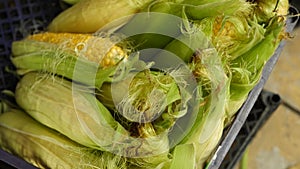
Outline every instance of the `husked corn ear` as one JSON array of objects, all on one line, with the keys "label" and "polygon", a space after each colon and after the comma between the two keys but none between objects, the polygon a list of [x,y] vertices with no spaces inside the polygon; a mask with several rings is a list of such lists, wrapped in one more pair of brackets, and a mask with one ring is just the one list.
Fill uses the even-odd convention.
[{"label": "husked corn ear", "polygon": [[112,42],[110,38],[102,37],[95,36],[91,34],[86,34],[64,33],[56,33],[46,32],[32,35],[27,37],[27,39],[43,42],[55,44],[66,50],[69,50],[76,53],[79,56],[84,57],[89,60],[100,64],[101,67],[108,67],[116,65],[119,61],[127,57],[126,52],[120,47],[116,45]]}]

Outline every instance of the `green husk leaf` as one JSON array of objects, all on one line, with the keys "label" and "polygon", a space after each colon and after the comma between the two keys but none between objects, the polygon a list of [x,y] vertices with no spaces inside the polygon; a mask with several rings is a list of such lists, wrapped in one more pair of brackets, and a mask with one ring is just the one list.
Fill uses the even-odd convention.
[{"label": "green husk leaf", "polygon": [[[50,78],[44,75],[33,73],[25,75],[18,84],[16,91],[16,101],[23,109],[35,119],[41,123],[60,132],[75,141],[88,147],[104,151],[108,151],[115,154],[135,159],[141,159],[141,162],[150,163],[147,165],[154,165],[160,162],[159,160],[166,158],[167,160],[168,146],[168,142],[166,133],[161,133],[160,135],[141,138],[131,136],[129,132],[115,120],[106,107],[103,106],[96,98],[92,90],[77,85],[57,77],[50,76]],[[158,159],[150,158],[147,162],[142,159],[151,156],[162,156]]]},{"label": "green husk leaf", "polygon": [[[102,87],[98,97],[101,102],[118,114],[117,117],[122,116],[122,122],[127,121],[127,123],[137,123],[140,132],[139,126],[144,123],[152,122],[154,132],[153,135],[158,135],[171,129],[177,119],[185,115],[188,110],[188,105],[192,97],[194,91],[190,91],[185,88],[188,83],[182,77],[186,77],[190,72],[184,72],[184,69],[179,69],[168,72],[157,72],[146,69],[146,70],[136,73],[129,73],[129,76],[124,80],[113,83],[105,83]],[[137,129],[130,124],[131,129],[135,130]]]},{"label": "green husk leaf", "polygon": [[125,19],[121,23],[127,22],[131,15],[135,14],[152,0],[125,1],[127,0],[109,0],[111,1],[103,0],[82,0],[71,7],[62,12],[56,17],[51,22],[48,27],[48,31],[53,32],[65,32],[88,33],[93,33],[97,31],[101,28],[108,24],[116,20]]},{"label": "green husk leaf", "polygon": [[50,44],[51,43],[38,42],[30,40],[22,40],[13,42],[12,47],[12,56],[11,60],[16,67],[18,73],[22,75],[29,72],[35,71],[46,72],[52,74],[56,74],[86,85],[92,88],[100,88],[103,83],[111,81],[113,76],[119,75],[119,79],[126,75],[127,72],[131,70],[131,67],[137,60],[138,55],[132,55],[128,58],[121,61],[118,65],[105,68],[100,67],[99,64],[88,60],[86,58],[78,56],[74,53],[68,51],[56,45]]},{"label": "green husk leaf", "polygon": [[215,16],[221,14],[232,14],[245,5],[245,1],[235,0],[224,0],[222,1],[213,1],[209,3],[203,4],[196,1],[183,1],[185,2],[178,1],[174,2],[166,1],[160,1],[154,2],[145,8],[139,13],[135,15],[130,21],[125,24],[119,29],[115,32],[123,34],[128,37],[129,41],[132,41],[135,45],[137,50],[140,50],[150,48],[158,48],[162,49],[166,47],[170,42],[176,39],[186,32],[182,30],[182,25],[184,25],[186,21],[195,20],[201,20],[207,17]]},{"label": "green husk leaf", "polygon": [[170,169],[177,169],[179,168],[192,169],[196,168],[196,157],[195,159],[196,151],[195,146],[192,144],[182,144],[177,146],[176,146],[172,155],[172,160],[171,164]]},{"label": "green husk leaf", "polygon": [[64,2],[68,4],[73,5],[79,2],[81,0],[61,0]]},{"label": "green husk leaf", "polygon": [[204,92],[203,97],[200,103],[200,107],[196,121],[191,130],[185,137],[180,144],[195,144],[196,154],[196,161],[198,166],[202,166],[205,161],[215,148],[215,146],[219,143],[223,130],[223,125],[225,114],[225,107],[227,102],[229,98],[229,86],[231,77],[227,77],[224,65],[223,65],[217,52],[214,48],[207,50],[203,50],[195,57],[194,64],[196,64],[195,68],[199,73],[200,80],[198,84],[202,86],[202,91]]},{"label": "green husk leaf", "polygon": [[231,63],[233,68],[234,67],[240,67],[245,68],[250,72],[254,74],[257,72],[260,72],[261,69],[274,53],[279,44],[282,39],[279,38],[281,34],[284,29],[285,24],[281,18],[281,22],[279,17],[274,17],[266,28],[265,38],[260,43],[253,47],[253,49],[237,58]]},{"label": "green husk leaf", "polygon": [[250,50],[264,38],[265,29],[263,25],[259,25],[256,18],[253,14],[254,7],[248,3],[244,2],[244,4],[234,13],[226,15],[221,15],[205,18],[199,21],[195,21],[195,23],[211,40],[213,44],[221,55],[227,59],[232,60],[245,53]]},{"label": "green husk leaf", "polygon": [[68,169],[79,168],[77,169],[107,168],[113,169],[120,168],[126,169],[126,159],[111,154],[107,152],[102,152],[85,147],[74,142],[57,132],[39,123],[26,114],[25,112],[19,109],[11,109],[0,116],[0,147],[9,152],[22,158],[37,167],[42,168],[56,168],[58,167]]},{"label": "green husk leaf", "polygon": [[265,38],[261,42],[256,45],[249,51],[235,59],[231,63],[232,79],[230,86],[230,99],[228,103],[227,113],[229,118],[231,118],[240,106],[241,106],[251,90],[252,90],[259,81],[261,77],[263,70],[264,66],[274,53],[280,42],[281,41],[280,36],[284,28],[284,22],[278,22],[279,17],[274,17],[270,23],[266,28]]},{"label": "green husk leaf", "polygon": [[213,16],[222,15],[230,15],[243,8],[247,5],[245,1],[241,0],[222,0],[220,1],[215,1],[201,5],[197,5],[193,6],[188,4],[186,4],[185,11],[189,19],[198,20],[204,19],[204,18]]},{"label": "green husk leaf", "polygon": [[256,4],[256,8],[255,12],[258,18],[259,23],[263,24],[267,24],[273,18],[279,16],[286,17],[288,14],[290,5],[288,0],[255,0],[250,2]]},{"label": "green husk leaf", "polygon": [[[153,59],[154,62],[158,62],[158,64],[163,64],[159,62],[170,65],[170,62],[173,66],[177,66],[176,63],[173,63],[169,57],[177,57],[186,63],[187,63],[191,62],[193,55],[199,51],[205,50],[209,50],[209,48],[213,48],[213,47],[206,35],[200,30],[196,27],[187,25],[183,25],[181,29],[182,29],[182,34],[180,35],[166,46],[164,49],[165,50],[172,53],[174,55],[172,56],[168,56],[168,54],[164,51],[161,52],[156,55]],[[171,59],[175,61],[177,60],[175,59]],[[180,62],[177,64],[181,64]]]}]

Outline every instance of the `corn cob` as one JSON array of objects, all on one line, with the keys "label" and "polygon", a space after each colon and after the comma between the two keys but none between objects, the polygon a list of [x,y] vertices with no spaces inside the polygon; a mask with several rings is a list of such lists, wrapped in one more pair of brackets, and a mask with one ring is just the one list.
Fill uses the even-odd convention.
[{"label": "corn cob", "polygon": [[282,39],[281,34],[284,27],[285,22],[278,22],[279,17],[274,17],[266,28],[265,38],[261,42],[256,45],[250,50],[242,55],[231,61],[231,65],[232,79],[230,89],[230,99],[228,102],[227,111],[229,120],[239,108],[243,104],[247,97],[249,92],[254,88],[261,78],[263,69],[267,61],[271,58]]},{"label": "corn cob", "polygon": [[[162,134],[156,137],[138,138],[132,137],[128,131],[116,121],[110,113],[96,98],[91,91],[82,89],[82,86],[72,86],[71,82],[65,80],[57,77],[47,78],[44,75],[35,73],[28,73],[19,82],[15,91],[16,101],[23,109],[35,119],[41,123],[60,132],[75,141],[87,147],[105,151],[109,151],[123,156],[132,157],[140,157],[160,155],[160,154],[168,151],[168,142],[166,134]],[[165,154],[161,155],[166,158]],[[162,160],[165,158],[161,158],[158,160]]]},{"label": "corn cob", "polygon": [[188,20],[192,22],[201,20],[207,17],[210,17],[218,15],[229,15],[237,11],[237,10],[244,9],[246,2],[239,0],[221,0],[223,1],[210,0],[209,2],[205,2],[196,0],[188,0],[184,1],[158,1],[148,6],[141,11],[125,24],[114,32],[124,34],[135,44],[137,49],[140,50],[150,48],[164,48],[171,42],[178,37],[185,33],[186,27],[181,26]]},{"label": "corn cob", "polygon": [[215,49],[210,49],[201,51],[194,56],[192,65],[195,66],[194,71],[196,78],[199,78],[199,84],[202,88],[202,97],[198,111],[198,114],[196,118],[196,123],[192,127],[190,131],[181,142],[181,144],[194,144],[196,153],[195,155],[197,166],[202,167],[207,159],[215,149],[221,138],[223,132],[224,126],[224,122],[226,115],[226,106],[229,99],[230,86],[231,76],[226,75],[226,70],[224,66]]},{"label": "corn cob", "polygon": [[39,123],[26,114],[24,111],[17,109],[12,109],[0,115],[0,147],[6,151],[18,156],[39,168],[52,168],[75,169],[109,168],[111,169],[122,168],[126,168],[126,163],[124,159],[106,152],[102,152],[85,147],[74,142],[57,132]]},{"label": "corn cob", "polygon": [[13,57],[11,59],[20,74],[32,71],[37,71],[48,72],[53,74],[57,74],[92,87],[100,87],[104,81],[109,81],[117,66],[124,65],[130,65],[131,61],[127,56],[127,52],[120,47],[115,45],[109,37],[100,37],[87,34],[56,33],[55,33],[43,33],[32,35],[23,40],[13,42],[12,47],[12,53]]},{"label": "corn cob", "polygon": [[64,11],[55,18],[52,21],[48,27],[48,30],[52,32],[62,32],[85,33],[93,33],[97,31],[101,28],[108,24],[122,19],[126,21],[131,18],[132,15],[138,12],[145,6],[149,4],[152,0],[118,0],[82,0],[65,11]]},{"label": "corn cob", "polygon": [[83,34],[61,33],[56,33],[46,32],[32,35],[27,37],[27,39],[36,41],[49,43],[58,45],[65,50],[69,50],[74,51],[77,55],[82,56],[86,58],[90,61],[97,63],[99,63],[101,67],[105,68],[106,67],[110,67],[115,65],[122,59],[127,57],[125,51],[120,47],[115,45],[109,38],[105,38],[94,36],[90,34]]},{"label": "corn cob", "polygon": [[212,43],[222,57],[227,60],[231,60],[236,58],[249,50],[263,39],[265,30],[263,26],[258,24],[255,17],[253,14],[254,9],[253,5],[247,2],[243,2],[238,9],[234,12],[230,14],[224,15],[217,15],[210,17],[205,18],[194,22],[210,39]]},{"label": "corn cob", "polygon": [[269,22],[273,17],[280,16],[285,18],[284,21],[289,12],[289,0],[253,0],[250,2],[256,5],[256,10],[255,12],[260,23],[265,24]]},{"label": "corn cob", "polygon": [[[191,121],[188,116],[184,117],[191,125],[187,133],[185,133],[184,138],[179,137],[182,135],[171,133],[170,136],[170,140],[181,139],[180,144],[192,145],[196,153],[194,158],[196,159],[197,166],[201,167],[207,158],[211,153],[220,140],[222,134],[225,114],[225,106],[229,96],[229,89],[230,77],[227,77],[224,66],[216,50],[212,45],[207,37],[199,30],[195,29],[194,32],[184,34],[177,39],[168,44],[165,49],[177,55],[181,59],[181,62],[176,62],[173,56],[168,59],[163,57],[165,56],[165,52],[160,53],[153,58],[157,63],[159,65],[169,64],[174,62],[177,64],[188,62],[189,69],[193,74],[199,88],[200,96],[201,97],[198,101],[199,107],[195,106],[192,108],[196,108],[196,117],[191,112]],[[181,127],[186,126],[178,119],[177,124]],[[176,51],[176,48],[183,50],[181,51]],[[196,123],[192,123],[194,119]],[[175,127],[173,131],[177,131]],[[189,148],[191,152],[191,147]]]}]

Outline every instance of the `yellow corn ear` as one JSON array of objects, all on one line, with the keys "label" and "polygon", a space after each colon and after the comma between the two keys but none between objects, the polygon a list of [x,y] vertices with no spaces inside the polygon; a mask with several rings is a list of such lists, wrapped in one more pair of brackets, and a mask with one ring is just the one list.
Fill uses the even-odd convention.
[{"label": "yellow corn ear", "polygon": [[108,153],[104,153],[99,151],[90,149],[76,143],[59,133],[41,124],[30,117],[24,111],[17,109],[12,109],[0,115],[0,147],[4,150],[12,154],[17,155],[38,168],[53,168],[76,169],[108,168],[112,169],[119,168],[126,168],[125,161],[121,158]]},{"label": "yellow corn ear", "polygon": [[132,15],[140,11],[143,7],[153,1],[151,0],[117,0],[81,0],[81,1],[59,14],[56,18],[54,18],[48,27],[48,30],[52,32],[65,32],[88,33],[93,33],[101,28],[106,25],[117,20],[122,19],[121,23],[125,22],[132,17]]},{"label": "yellow corn ear", "polygon": [[82,56],[89,60],[100,64],[101,67],[108,67],[116,65],[119,61],[126,57],[127,57],[126,52],[120,47],[116,45],[112,42],[110,38],[106,37],[102,37],[94,36],[90,34],[86,34],[64,33],[58,33],[44,32],[46,33],[41,33],[28,36],[27,39],[36,41],[49,43],[53,44],[58,45],[63,49],[72,51],[76,53],[77,55]]},{"label": "yellow corn ear", "polygon": [[19,82],[15,91],[16,103],[35,119],[41,123],[49,127],[58,131],[78,143],[88,147],[104,151],[114,152],[116,154],[125,156],[136,157],[150,156],[159,155],[165,153],[169,149],[168,134],[162,134],[156,137],[152,137],[140,139],[131,136],[129,132],[117,121],[114,118],[106,107],[100,102],[96,98],[92,90],[87,89],[81,85],[77,85],[71,82],[55,76],[49,78],[45,74],[37,73],[27,73]]}]

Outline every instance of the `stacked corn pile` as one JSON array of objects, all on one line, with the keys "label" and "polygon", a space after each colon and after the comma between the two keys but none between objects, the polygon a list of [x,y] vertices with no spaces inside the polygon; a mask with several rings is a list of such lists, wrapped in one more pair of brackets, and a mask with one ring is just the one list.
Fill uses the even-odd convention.
[{"label": "stacked corn pile", "polygon": [[124,0],[86,0],[70,1],[71,7],[65,10],[50,23],[47,32],[41,32],[12,43],[12,61],[20,78],[13,95],[16,102],[16,106],[6,106],[6,102],[2,101],[3,111],[0,117],[0,142],[1,148],[18,156],[40,168],[128,168],[185,169],[204,168],[220,141],[224,127],[230,124],[235,114],[242,105],[250,92],[260,79],[263,67],[283,39],[288,37],[285,28],[289,5],[288,0],[172,0]]}]

